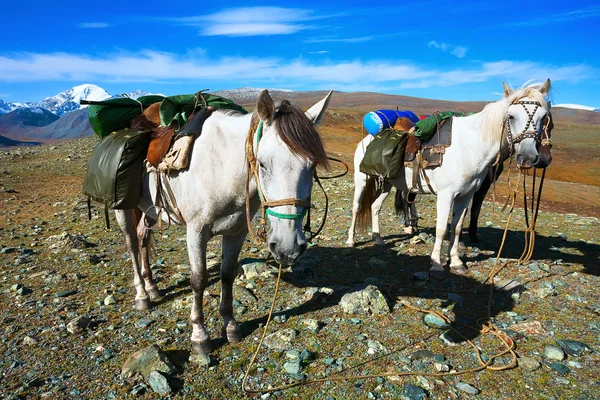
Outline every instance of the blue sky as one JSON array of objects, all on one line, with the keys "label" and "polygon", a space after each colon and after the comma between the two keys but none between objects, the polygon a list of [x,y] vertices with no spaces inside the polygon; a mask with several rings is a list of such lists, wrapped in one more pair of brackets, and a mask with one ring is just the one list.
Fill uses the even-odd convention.
[{"label": "blue sky", "polygon": [[204,88],[215,90],[242,87],[262,87],[301,90],[333,89],[344,91],[369,91],[450,100],[497,100],[502,92],[502,80],[516,87],[528,81],[553,80],[553,103],[575,103],[600,108],[600,4],[596,1],[524,1],[480,2],[463,1],[355,2],[346,0],[269,2],[153,1],[66,1],[59,2],[12,1],[9,9],[2,8],[2,40],[0,44],[0,99],[14,102],[37,101],[79,84],[93,82],[113,94],[139,89],[167,94],[191,93]]}]

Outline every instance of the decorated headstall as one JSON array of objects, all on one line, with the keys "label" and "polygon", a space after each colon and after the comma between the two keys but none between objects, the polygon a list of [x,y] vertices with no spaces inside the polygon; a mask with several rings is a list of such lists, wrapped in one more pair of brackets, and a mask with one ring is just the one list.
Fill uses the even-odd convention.
[{"label": "decorated headstall", "polygon": [[[507,134],[507,139],[510,146],[511,154],[514,150],[514,145],[528,138],[534,139],[539,145],[550,147],[552,143],[550,137],[553,126],[552,118],[550,113],[547,113],[542,120],[542,129],[538,131],[536,128],[535,123],[533,119],[539,107],[543,106],[539,102],[535,101],[517,100],[510,105],[521,105],[528,116],[528,120],[523,129],[520,133],[514,135],[511,129],[508,116],[504,118],[504,123]],[[534,105],[533,111],[531,113],[526,105]]]}]

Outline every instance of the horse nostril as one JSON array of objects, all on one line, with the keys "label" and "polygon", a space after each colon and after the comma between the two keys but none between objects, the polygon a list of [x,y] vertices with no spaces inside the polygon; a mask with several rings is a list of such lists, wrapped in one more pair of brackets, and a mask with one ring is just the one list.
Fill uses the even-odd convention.
[{"label": "horse nostril", "polygon": [[278,247],[276,242],[270,242],[268,247],[271,253],[276,256],[280,256],[279,255],[277,252],[277,247]]},{"label": "horse nostril", "polygon": [[533,161],[532,165],[534,165],[534,166],[538,164],[540,161],[540,159],[539,154]]},{"label": "horse nostril", "polygon": [[523,162],[523,155],[521,154],[517,154],[516,157],[516,161],[518,165],[521,165]]}]

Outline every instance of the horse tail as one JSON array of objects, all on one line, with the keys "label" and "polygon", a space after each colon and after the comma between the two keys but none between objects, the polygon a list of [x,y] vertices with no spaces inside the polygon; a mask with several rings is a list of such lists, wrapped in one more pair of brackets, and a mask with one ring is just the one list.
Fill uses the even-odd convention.
[{"label": "horse tail", "polygon": [[377,197],[377,189],[376,180],[370,176],[367,175],[367,179],[365,188],[362,196],[360,200],[359,205],[357,216],[357,222],[359,228],[364,228],[370,223],[372,214],[371,210],[371,206]]},{"label": "horse tail", "polygon": [[405,192],[400,189],[396,189],[395,199],[394,208],[395,206],[395,211],[397,215],[403,215],[405,210],[404,208],[405,200]]}]

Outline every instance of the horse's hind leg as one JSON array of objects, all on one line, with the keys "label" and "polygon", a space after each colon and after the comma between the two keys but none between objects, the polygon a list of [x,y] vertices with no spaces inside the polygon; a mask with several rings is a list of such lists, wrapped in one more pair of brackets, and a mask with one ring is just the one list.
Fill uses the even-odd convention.
[{"label": "horse's hind leg", "polygon": [[221,292],[220,313],[224,321],[222,332],[223,337],[226,337],[229,342],[236,343],[242,340],[240,328],[233,315],[233,283],[237,273],[238,258],[246,236],[243,232],[242,234],[229,236],[223,236],[222,247],[222,255],[223,259],[220,272],[221,280]]},{"label": "horse's hind leg", "polygon": [[406,197],[407,207],[405,208],[410,209],[410,213],[409,222],[410,233],[418,233],[418,215],[416,207],[416,193],[407,192]]},{"label": "horse's hind leg", "polygon": [[134,286],[136,291],[135,304],[137,310],[147,310],[151,307],[150,300],[145,290],[142,277],[140,271],[140,256],[139,252],[140,250],[138,238],[136,230],[136,225],[140,218],[140,213],[136,210],[115,210],[116,219],[125,236],[125,242],[132,261],[133,274],[134,278]]},{"label": "horse's hind leg", "polygon": [[[160,293],[153,279],[149,258],[151,239],[151,231],[147,225],[147,221],[140,220],[138,223],[137,230],[141,268],[141,275],[143,279],[145,289],[151,300],[158,300],[160,297]],[[155,221],[149,219],[149,222],[153,225]]]},{"label": "horse's hind leg", "polygon": [[450,266],[451,270],[462,275],[468,271],[459,257],[459,244],[463,221],[466,214],[467,207],[472,198],[472,194],[467,196],[454,199],[453,213],[451,227],[450,250]]},{"label": "horse's hind leg", "polygon": [[358,213],[362,196],[364,195],[367,181],[367,175],[363,174],[359,172],[355,172],[354,177],[354,182],[355,186],[354,193],[352,209],[352,221],[348,233],[348,238],[346,242],[346,247],[354,247],[355,243],[354,239]]},{"label": "horse's hind leg", "polygon": [[385,243],[381,237],[380,233],[379,220],[379,216],[383,203],[389,195],[391,189],[391,185],[389,182],[385,181],[383,185],[382,192],[373,203],[371,206],[372,226],[372,237],[375,241],[375,245],[385,245]]},{"label": "horse's hind leg", "polygon": [[188,252],[191,268],[191,275],[190,282],[193,293],[193,301],[191,311],[192,334],[191,339],[193,350],[199,353],[210,353],[213,348],[209,333],[205,326],[203,310],[203,294],[208,282],[208,274],[206,266],[206,247],[211,235],[201,229],[196,231],[193,227],[187,226],[187,242]]}]

